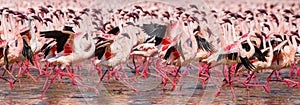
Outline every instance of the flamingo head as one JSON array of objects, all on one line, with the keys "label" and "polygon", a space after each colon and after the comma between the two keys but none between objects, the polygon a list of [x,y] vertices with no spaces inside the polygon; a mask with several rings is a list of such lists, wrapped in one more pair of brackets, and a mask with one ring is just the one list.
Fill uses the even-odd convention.
[{"label": "flamingo head", "polygon": [[47,8],[40,6],[40,9],[39,10],[43,13],[47,13],[45,14],[49,13],[49,10]]},{"label": "flamingo head", "polygon": [[40,22],[42,22],[43,21],[41,17],[37,16],[33,16],[31,17],[39,21]]},{"label": "flamingo head", "polygon": [[46,18],[44,19],[46,22],[50,22],[53,23],[52,19],[50,18]]},{"label": "flamingo head", "polygon": [[36,13],[34,9],[32,8],[28,8],[29,13],[34,13],[35,14]]}]

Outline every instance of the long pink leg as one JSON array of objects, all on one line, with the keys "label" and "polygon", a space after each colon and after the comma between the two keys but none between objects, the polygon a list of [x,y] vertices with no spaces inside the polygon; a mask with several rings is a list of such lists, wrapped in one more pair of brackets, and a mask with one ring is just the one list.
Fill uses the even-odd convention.
[{"label": "long pink leg", "polygon": [[227,67],[227,65],[224,65],[224,75],[225,79],[224,77],[225,83],[221,86],[226,86],[224,85],[228,84],[231,90],[231,92],[233,96],[234,100],[236,100],[236,98],[232,84],[233,81],[231,79],[232,73],[230,72],[235,70],[234,69],[232,70],[231,71],[232,67]]},{"label": "long pink leg", "polygon": [[[296,85],[299,89],[300,86],[299,85],[300,83],[292,80],[290,79],[284,79],[279,76],[279,73],[275,72],[276,77],[278,81],[284,82],[290,87],[295,87]],[[290,82],[291,84],[292,82],[293,86],[291,86]]]},{"label": "long pink leg", "polygon": [[294,62],[291,66],[289,75],[290,79],[293,79],[293,75],[295,74],[294,70],[296,69],[297,70],[296,64]]},{"label": "long pink leg", "polygon": [[164,88],[167,83],[167,81],[170,81],[172,85],[176,85],[167,75],[167,74],[161,71],[163,69],[161,68],[159,69],[158,65],[154,67],[153,66],[151,67],[155,69],[154,70],[161,76],[157,76],[157,77],[161,77],[162,79],[162,89],[164,89]]},{"label": "long pink leg", "polygon": [[183,73],[182,74],[180,82],[181,86],[180,84],[180,91],[181,89],[183,84],[184,78],[184,76],[186,76],[187,71],[188,73],[189,67],[190,66],[186,67]]},{"label": "long pink leg", "polygon": [[204,64],[206,65],[205,72],[207,75],[206,75],[207,77],[206,82],[210,77],[210,70],[209,72],[211,64]]},{"label": "long pink leg", "polygon": [[21,84],[21,78],[20,80],[21,76],[21,72],[23,63],[21,62],[16,62],[18,66],[18,71],[17,76],[19,77],[17,77],[20,84]]},{"label": "long pink leg", "polygon": [[141,70],[137,68],[135,60],[135,56],[133,54],[132,56],[132,60],[134,67],[135,72],[136,70],[136,76],[138,76],[138,75],[140,71]]},{"label": "long pink leg", "polygon": [[[14,72],[17,67],[16,68],[17,64],[18,63],[13,63],[10,68],[12,74],[14,74]],[[4,75],[3,73],[2,77]]]},{"label": "long pink leg", "polygon": [[10,85],[11,90],[13,87],[14,89],[14,82],[5,78],[0,76],[0,80],[1,79],[8,82]]},{"label": "long pink leg", "polygon": [[[270,81],[274,81],[285,82],[290,88],[290,83],[286,80],[288,79],[282,79],[279,75],[279,73],[277,73],[277,70],[273,70],[269,77],[268,76],[267,81],[268,85]],[[276,80],[273,80],[271,79],[273,74],[275,74]],[[279,70],[278,69],[278,71],[279,71]]]},{"label": "long pink leg", "polygon": [[[46,71],[45,69],[46,73],[46,75],[45,73],[46,77],[43,88],[43,91],[46,87],[47,82],[48,84],[48,80],[56,67],[57,66],[52,65],[54,64],[49,64],[47,61],[46,66]],[[49,67],[52,67],[50,71],[50,73],[47,73],[49,65],[51,66]]]},{"label": "long pink leg", "polygon": [[162,79],[162,89],[165,89],[165,87],[168,81],[172,82],[171,81],[171,80],[166,79],[168,78],[161,77]]},{"label": "long pink leg", "polygon": [[248,97],[250,97],[249,94],[250,96],[249,90],[249,86],[258,87],[258,86],[262,86],[265,90],[266,92],[270,93],[270,88],[269,83],[270,79],[272,76],[274,72],[272,72],[267,79],[267,84],[262,85],[260,84],[250,84],[249,82],[254,78],[255,74],[255,73],[250,74],[250,76],[248,75],[247,79],[243,82],[243,86],[244,84],[247,88],[248,93]]},{"label": "long pink leg", "polygon": [[119,76],[121,80],[123,80],[128,79],[128,77],[124,69],[123,68],[122,64],[120,64],[120,66],[118,70],[116,70],[122,72],[123,76],[124,74],[125,79],[120,75]]},{"label": "long pink leg", "polygon": [[180,70],[181,66],[177,68],[179,69],[176,70],[176,73],[173,80],[174,81],[174,85],[173,83],[171,90],[175,90],[175,89],[177,82],[178,78],[178,74]]},{"label": "long pink leg", "polygon": [[58,72],[61,77],[66,76],[70,77],[72,80],[72,84],[76,86],[80,86],[86,88],[86,89],[90,88],[94,90],[97,94],[99,94],[98,89],[95,88],[95,87],[84,85],[78,81],[77,82],[76,77],[81,80],[83,79],[78,75],[76,75],[72,72],[70,72],[71,68],[69,65],[68,67],[67,70],[68,68],[67,73],[62,72]]},{"label": "long pink leg", "polygon": [[[124,83],[128,85],[126,86],[128,86],[135,92],[137,92],[137,89],[136,89],[125,79],[121,78],[121,81],[122,79]],[[122,65],[120,65],[120,69],[121,69],[126,79],[127,78],[128,78],[128,77],[125,72],[125,71],[122,67]],[[121,77],[120,74],[119,76]]]},{"label": "long pink leg", "polygon": [[297,69],[298,82],[300,82],[300,68]]},{"label": "long pink leg", "polygon": [[[248,75],[247,79],[242,83],[246,83],[243,85],[245,85],[247,90],[247,95],[249,99],[250,97],[250,92],[248,83],[251,81],[252,75],[250,76],[249,77],[250,73],[248,71]],[[250,80],[247,80],[248,79]],[[247,85],[246,86],[246,84],[247,84]]]},{"label": "long pink leg", "polygon": [[[45,88],[43,93],[42,94],[40,98],[42,99],[45,94],[48,90],[51,85],[55,80],[58,75],[59,75],[60,69],[57,69],[56,74],[51,78],[50,82],[46,88]],[[46,81],[48,81],[47,79]],[[59,68],[59,67],[58,66],[58,68]]]},{"label": "long pink leg", "polygon": [[146,63],[143,70],[144,75],[143,75],[145,79],[146,79],[149,73],[148,68],[149,60],[150,59],[146,58]]},{"label": "long pink leg", "polygon": [[[210,64],[203,63],[201,68],[204,68],[202,69],[201,69],[200,74],[203,78],[206,77],[206,79],[202,80],[202,82],[203,88],[205,86],[206,82],[210,77],[210,70],[209,72],[210,68]],[[200,67],[200,63],[198,61],[198,63]]]},{"label": "long pink leg", "polygon": [[166,74],[167,73],[164,73],[160,70],[162,69],[157,68],[157,66],[155,67],[151,67],[155,69],[154,70],[158,72],[159,74],[160,76],[161,74],[161,77],[169,81],[173,84],[176,84],[172,81],[171,80]]},{"label": "long pink leg", "polygon": [[123,74],[125,78],[121,78],[121,80],[125,80],[129,79],[127,75],[126,74],[125,70],[121,67],[122,74]]},{"label": "long pink leg", "polygon": [[100,79],[99,78],[99,83],[100,85],[104,76],[102,73],[102,67],[101,65],[98,69],[97,65],[95,65],[95,69],[96,69],[99,75]]},{"label": "long pink leg", "polygon": [[290,87],[296,87],[296,85],[299,90],[300,88],[300,83],[289,79],[284,79],[284,82],[288,83],[286,84],[292,83],[294,85],[292,86]]},{"label": "long pink leg", "polygon": [[25,68],[22,74],[22,76],[26,73],[29,77],[33,79],[34,82],[37,82],[37,80],[31,75],[28,67],[29,67],[29,61],[27,60],[25,60]]},{"label": "long pink leg", "polygon": [[5,72],[10,76],[12,77],[14,81],[12,83],[14,84],[17,80],[9,70],[8,71],[6,67],[5,70]]},{"label": "long pink leg", "polygon": [[39,71],[41,76],[42,73],[43,75],[43,71],[40,66],[40,63],[38,62],[40,58],[39,57],[36,53],[34,56],[34,62],[36,66],[36,67]]},{"label": "long pink leg", "polygon": [[50,66],[51,64],[52,66],[52,64],[48,62],[44,62],[45,66],[45,70],[44,71],[41,67],[40,69],[41,73],[37,76],[38,80],[41,76],[49,74],[47,72]]},{"label": "long pink leg", "polygon": [[108,68],[103,74],[103,76],[102,74],[100,79],[99,84],[101,83],[104,77],[107,73],[108,72]]}]

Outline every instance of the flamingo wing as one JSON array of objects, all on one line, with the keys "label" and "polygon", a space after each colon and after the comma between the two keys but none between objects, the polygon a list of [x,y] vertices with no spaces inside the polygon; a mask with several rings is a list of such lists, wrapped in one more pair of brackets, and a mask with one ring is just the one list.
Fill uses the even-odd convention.
[{"label": "flamingo wing", "polygon": [[24,45],[23,43],[22,55],[28,60],[29,60],[32,65],[34,65],[32,57],[34,56],[33,51],[32,52],[31,48],[25,40],[24,38],[23,41]]},{"label": "flamingo wing", "polygon": [[95,51],[95,57],[96,55],[99,60],[103,57],[103,56],[106,50],[106,47],[100,47],[102,48],[97,48]]},{"label": "flamingo wing", "polygon": [[173,46],[169,47],[171,48],[168,48],[164,57],[165,61],[166,60],[170,57],[171,53],[172,52],[176,50],[177,49]]},{"label": "flamingo wing", "polygon": [[1,47],[0,50],[1,54],[0,52],[0,57],[1,59],[4,55],[3,54],[4,48]]},{"label": "flamingo wing", "polygon": [[161,25],[154,23],[156,24],[143,24],[143,26],[141,27],[145,33],[149,35],[150,36],[154,36],[162,38],[164,37],[167,30],[167,26],[165,25]]},{"label": "flamingo wing", "polygon": [[117,35],[118,31],[119,33],[120,31],[119,27],[116,27],[112,29],[108,32],[106,33],[108,34],[112,34]]},{"label": "flamingo wing", "polygon": [[237,73],[239,69],[242,65],[242,63],[238,63],[235,70],[235,75]]},{"label": "flamingo wing", "polygon": [[[264,55],[258,47],[254,46],[255,51],[253,55],[253,57],[257,58],[259,61],[267,62],[265,61],[267,61]],[[250,51],[250,49],[251,49],[249,44],[247,43],[243,43],[242,46],[242,48],[246,50],[246,51]]]},{"label": "flamingo wing", "polygon": [[249,70],[254,70],[255,68],[255,67],[247,57],[244,57],[240,56],[240,59],[242,63],[245,67],[246,68]]},{"label": "flamingo wing", "polygon": [[206,39],[199,37],[201,36],[195,35],[197,42],[197,44],[198,48],[199,48],[208,52],[213,52],[215,50],[212,44],[211,44],[207,41],[206,40]]},{"label": "flamingo wing", "polygon": [[70,36],[70,34],[64,33],[61,31],[53,30],[55,31],[48,31],[40,32],[41,36],[41,37],[50,38],[54,38],[56,40],[57,44],[56,43],[57,47],[57,53],[58,53],[64,50],[64,47],[66,43]]},{"label": "flamingo wing", "polygon": [[143,24],[143,26],[141,27],[144,32],[150,36],[154,36],[162,38],[164,37],[167,29],[167,26],[165,25],[161,25],[154,23],[156,24]]},{"label": "flamingo wing", "polygon": [[98,40],[97,41],[96,44],[100,44],[99,43],[105,40],[106,39],[100,36],[93,38]]},{"label": "flamingo wing", "polygon": [[49,42],[47,42],[42,46],[41,51],[44,53],[45,57],[49,54],[54,45],[52,43],[56,42],[54,41],[56,40],[52,40]]},{"label": "flamingo wing", "polygon": [[9,47],[8,44],[4,50],[4,57],[5,67],[8,71],[8,65],[9,67],[8,60],[8,56],[9,50],[8,52]]},{"label": "flamingo wing", "polygon": [[162,40],[164,37],[166,33],[167,27],[166,25],[161,25],[154,23],[156,24],[143,24],[143,26],[141,27],[144,32],[151,37],[147,39],[146,38],[146,42],[147,42],[154,37],[155,37],[155,45],[159,45],[162,41]]},{"label": "flamingo wing", "polygon": [[[107,39],[101,36],[94,38],[99,40],[96,42],[96,44],[95,57],[96,55],[98,59],[101,59],[103,56],[105,52],[107,47],[103,45],[110,43],[111,43],[111,40],[107,40]],[[118,32],[120,32],[120,28],[118,27],[116,27],[112,29],[108,32],[106,33],[109,34],[117,35]]]},{"label": "flamingo wing", "polygon": [[30,29],[29,31],[29,29],[20,33],[21,36],[28,34],[29,34]]},{"label": "flamingo wing", "polygon": [[266,62],[267,60],[264,55],[261,51],[260,49],[255,46],[254,45],[255,51],[254,56],[257,57],[258,60],[261,61]]}]

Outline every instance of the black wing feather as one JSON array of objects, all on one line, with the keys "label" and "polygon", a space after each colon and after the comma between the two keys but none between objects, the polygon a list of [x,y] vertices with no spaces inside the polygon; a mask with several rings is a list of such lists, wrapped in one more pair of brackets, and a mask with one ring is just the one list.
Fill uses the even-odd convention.
[{"label": "black wing feather", "polygon": [[267,50],[263,52],[264,57],[265,56],[268,56],[268,53],[271,51]]},{"label": "black wing feather", "polygon": [[116,27],[112,29],[108,32],[106,33],[108,34],[112,34],[116,35],[120,30],[119,27]]},{"label": "black wing feather", "polygon": [[238,71],[238,70],[242,65],[242,63],[238,63],[235,70],[235,75]]},{"label": "black wing feather", "polygon": [[46,58],[46,57],[50,52],[52,47],[47,47],[44,52],[44,58]]},{"label": "black wing feather", "polygon": [[266,62],[267,61],[264,55],[261,51],[260,49],[255,46],[254,45],[255,51],[254,56],[258,58],[259,62],[260,61]]},{"label": "black wing feather", "polygon": [[96,55],[99,60],[103,57],[103,56],[106,50],[106,47],[100,47],[102,48],[97,48],[95,51],[95,57]]},{"label": "black wing feather", "polygon": [[166,25],[152,24],[142,24],[144,25],[140,28],[142,28],[144,32],[150,36],[156,36],[154,37],[164,38],[167,28],[167,27]]},{"label": "black wing feather", "polygon": [[226,54],[219,54],[217,60],[218,61],[219,61],[225,58]]},{"label": "black wing feather", "polygon": [[242,63],[245,67],[246,68],[249,70],[254,70],[255,68],[255,66],[251,63],[249,59],[245,57],[241,57],[240,55],[240,59]]},{"label": "black wing feather", "polygon": [[175,47],[173,46],[168,49],[167,50],[166,55],[165,53],[164,59],[166,60],[170,57],[171,53],[171,52],[175,50]]},{"label": "black wing feather", "polygon": [[70,36],[70,34],[64,33],[60,31],[55,30],[53,31],[48,31],[40,32],[41,36],[42,37],[49,38],[53,38],[55,39],[57,43],[56,42],[57,48],[57,53],[59,53],[64,50],[64,47],[66,43]]},{"label": "black wing feather", "polygon": [[197,39],[197,44],[198,48],[202,49],[203,50],[208,52],[212,52],[215,51],[215,50],[212,44],[211,45],[208,41],[207,42],[205,38],[201,38],[200,36],[196,35],[195,34],[196,41]]},{"label": "black wing feather", "polygon": [[25,40],[24,38],[23,41],[24,45],[23,43],[22,55],[28,60],[29,60],[32,65],[34,65],[33,60],[34,59],[32,59],[34,54],[33,53],[30,46],[28,44]]},{"label": "black wing feather", "polygon": [[8,53],[9,46],[7,45],[4,52],[4,57],[5,67],[8,71],[8,65],[9,67],[8,60],[8,55],[9,51]]}]

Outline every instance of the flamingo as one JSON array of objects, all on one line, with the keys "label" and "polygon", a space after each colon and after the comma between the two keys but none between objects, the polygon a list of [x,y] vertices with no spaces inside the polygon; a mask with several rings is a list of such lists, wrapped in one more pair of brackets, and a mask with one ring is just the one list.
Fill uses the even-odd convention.
[{"label": "flamingo", "polygon": [[[71,77],[73,85],[81,86],[90,88],[88,87],[90,86],[86,86],[75,80],[76,75],[72,74],[65,74],[60,71],[60,69],[65,69],[68,65],[68,67],[74,64],[81,62],[90,58],[94,55],[95,49],[95,47],[94,42],[89,34],[84,33],[80,32],[76,33],[72,30],[72,27],[67,26],[66,25],[62,31],[53,30],[55,31],[49,31],[41,32],[41,37],[50,38],[54,38],[56,42],[56,45],[50,43],[54,43],[52,40],[49,44],[45,44],[45,48],[44,52],[45,56],[52,50],[52,53],[56,53],[54,57],[46,58],[45,60],[50,63],[59,64],[60,66],[59,70],[57,71],[55,75],[51,80],[49,84],[44,91],[44,92],[41,97],[41,99],[50,86],[52,82],[54,82],[55,78],[60,75],[63,76],[65,75]],[[80,42],[85,41],[89,42],[88,45],[82,46]],[[98,92],[96,88],[91,87],[89,87],[94,89],[97,94]],[[83,37],[84,37],[88,38],[87,39],[86,41]]]},{"label": "flamingo", "polygon": [[[284,41],[282,42],[274,48],[272,47],[275,46],[271,44],[271,40],[270,38],[272,37],[269,37],[267,38],[269,47],[264,49],[262,49],[263,54],[265,55],[266,61],[261,61],[257,60],[252,62],[252,63],[255,68],[255,69],[252,70],[251,73],[250,77],[247,78],[247,81],[244,81],[244,85],[246,85],[248,89],[248,86],[260,86],[258,85],[254,85],[248,84],[250,81],[255,72],[257,72],[259,70],[267,69],[271,68],[272,63],[274,60],[274,53],[281,49],[287,42],[288,41]],[[240,68],[241,64],[238,64],[236,68],[236,72],[241,72],[247,70],[248,70],[248,69],[244,67]],[[268,86],[269,85],[263,85],[264,89],[268,92],[270,91]]]},{"label": "flamingo", "polygon": [[[184,22],[180,20],[178,21],[173,21],[174,23],[169,24],[170,26],[165,27],[161,26],[160,29],[157,25],[157,29],[149,32],[153,32],[152,34],[159,36],[158,39],[158,44],[156,41],[154,45],[159,44],[160,42],[159,38],[169,38],[174,41],[172,42],[167,41],[169,40],[163,39],[162,42],[162,47],[160,51],[160,55],[158,55],[167,61],[168,61],[168,64],[173,64],[177,66],[178,66],[178,68],[175,75],[174,82],[175,83],[176,83],[179,70],[181,66],[185,66],[189,64],[189,63],[193,61],[196,55],[197,47],[197,42],[195,36],[190,34],[193,34],[188,30],[191,30],[189,24],[186,25],[188,26],[184,26]],[[175,87],[175,84],[174,83],[172,89],[176,88]],[[153,40],[157,41],[155,37],[151,40]]]},{"label": "flamingo", "polygon": [[[6,72],[7,72],[12,76],[14,80],[16,80],[14,76],[8,71],[8,65],[11,64],[16,63],[14,62],[20,61],[24,59],[25,59],[29,60],[34,66],[33,60],[32,62],[33,53],[30,46],[29,46],[27,41],[21,36],[21,33],[18,33],[18,24],[16,28],[17,30],[17,34],[15,38],[17,38],[16,39],[5,41],[7,40],[2,41],[2,43],[5,43],[1,48],[3,52],[3,56],[0,59],[0,64],[1,66],[5,65]],[[29,70],[27,69],[24,71],[26,72]],[[31,77],[33,77],[30,74],[28,75]],[[10,82],[12,88],[13,87],[11,83]],[[27,61],[26,64],[27,65],[28,65]]]},{"label": "flamingo", "polygon": [[[146,35],[144,36],[147,36],[145,40],[142,44],[140,44],[133,48],[133,50],[131,53],[132,56],[133,54],[133,62],[135,66],[134,55],[142,56],[145,57],[146,62],[144,67],[143,74],[144,78],[146,78],[149,72],[148,71],[148,65],[150,58],[150,57],[154,57],[159,51],[159,49],[161,46],[161,44],[165,43],[166,40],[164,39],[168,32],[166,31],[170,30],[169,27],[170,27],[169,24],[164,24],[153,23],[149,24],[144,24],[141,26],[139,26]],[[137,75],[139,72],[140,71],[135,68],[137,72],[136,71]]]},{"label": "flamingo", "polygon": [[[129,22],[124,22],[124,24],[121,20],[121,23],[116,27],[107,33],[110,33],[108,34],[102,34],[99,39],[100,39],[99,46],[96,47],[99,48],[100,52],[100,56],[96,55],[99,58],[95,60],[95,65],[98,65],[105,66],[107,69],[104,73],[100,79],[101,82],[103,78],[108,71],[114,67],[121,64],[122,63],[126,62],[129,58],[131,51],[132,48],[136,46],[140,43],[144,41],[144,40],[141,34],[142,32],[140,28],[136,26]],[[122,66],[118,68],[109,73],[114,73],[122,69]],[[114,29],[118,29],[115,32]],[[112,42],[114,43],[110,43],[110,39]],[[126,44],[122,44],[126,42],[128,43]],[[132,87],[135,92],[136,90]],[[104,38],[104,42],[102,41]],[[108,79],[110,76],[109,74]],[[136,31],[131,31],[134,30]]]}]

